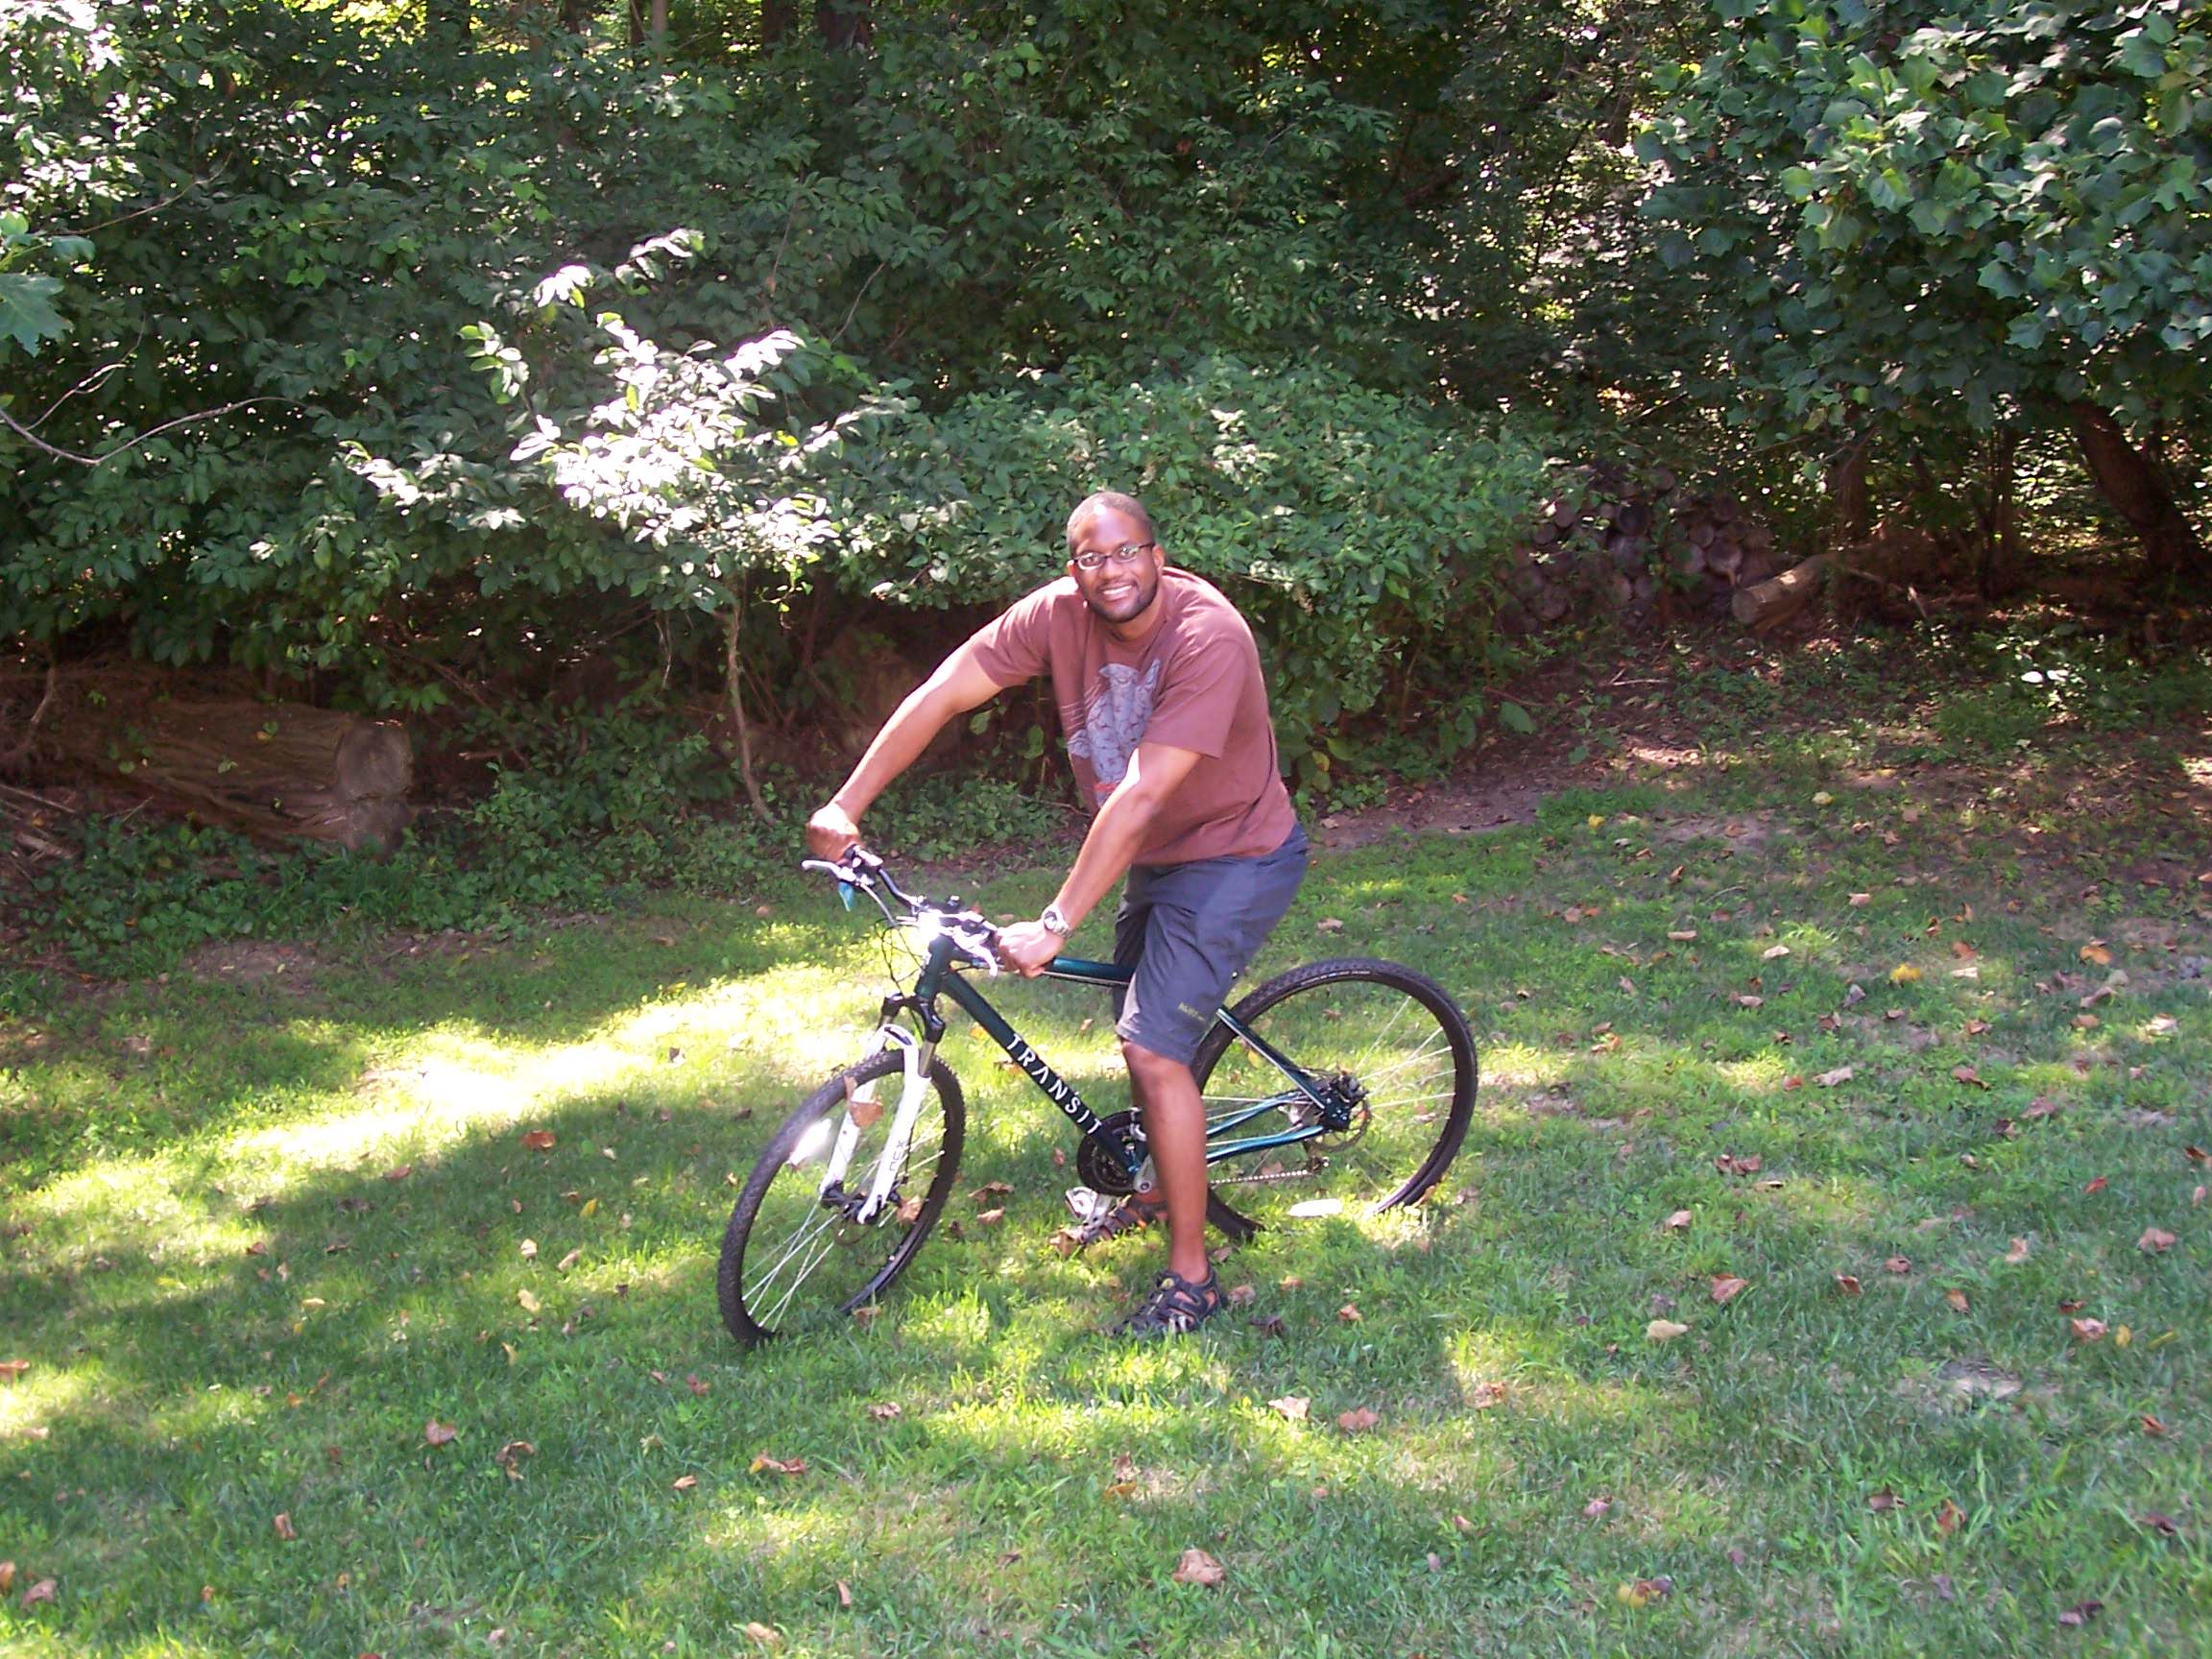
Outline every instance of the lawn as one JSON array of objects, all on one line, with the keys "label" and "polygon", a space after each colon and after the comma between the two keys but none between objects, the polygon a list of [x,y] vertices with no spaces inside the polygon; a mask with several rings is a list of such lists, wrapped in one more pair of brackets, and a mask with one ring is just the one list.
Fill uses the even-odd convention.
[{"label": "lawn", "polygon": [[[1323,857],[1256,974],[1326,953],[1402,957],[1451,987],[1481,1040],[1484,1084],[1466,1148],[1429,1204],[1379,1219],[1325,1218],[1227,1254],[1221,1273],[1253,1295],[1193,1340],[1138,1347],[1101,1334],[1146,1282],[1155,1238],[1061,1257],[1066,1126],[966,1029],[945,1050],[970,1091],[970,1140],[951,1218],[871,1322],[747,1355],[720,1331],[711,1278],[733,1186],[788,1106],[857,1047],[884,984],[881,940],[822,892],[794,885],[742,904],[666,903],[521,938],[229,948],[165,980],[69,993],[0,1030],[0,1649],[30,1654],[1109,1654],[1311,1655],[2212,1652],[2212,874],[2204,734],[2143,748],[2137,787],[2107,798],[1955,733],[1932,760],[1864,733],[1768,744],[1761,763],[1643,769],[1623,709],[1588,702],[1587,786],[1555,795],[1532,827],[1383,841]],[[1004,1005],[1103,1110],[1120,1104],[1102,1006],[1065,987],[1012,986]],[[1692,690],[1751,748],[1763,696],[1723,678]],[[986,909],[1029,912],[1057,878],[1043,866],[984,878]],[[1216,1583],[1177,1576],[1191,1550],[1219,1567]]]}]

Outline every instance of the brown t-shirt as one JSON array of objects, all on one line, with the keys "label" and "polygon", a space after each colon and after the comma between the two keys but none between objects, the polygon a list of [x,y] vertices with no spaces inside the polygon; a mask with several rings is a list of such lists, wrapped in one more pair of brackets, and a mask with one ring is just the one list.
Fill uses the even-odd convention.
[{"label": "brown t-shirt", "polygon": [[1029,593],[970,639],[984,674],[1004,688],[1049,670],[1068,749],[1080,790],[1094,813],[1126,774],[1130,757],[1142,741],[1196,752],[1200,758],[1150,823],[1133,862],[1144,865],[1179,864],[1217,856],[1262,856],[1278,849],[1295,829],[1295,816],[1278,770],[1276,745],[1256,645],[1247,624],[1223,594],[1194,574],[1170,566],[1161,573],[1162,618],[1139,645],[1124,644],[1090,609],[1070,577]]}]

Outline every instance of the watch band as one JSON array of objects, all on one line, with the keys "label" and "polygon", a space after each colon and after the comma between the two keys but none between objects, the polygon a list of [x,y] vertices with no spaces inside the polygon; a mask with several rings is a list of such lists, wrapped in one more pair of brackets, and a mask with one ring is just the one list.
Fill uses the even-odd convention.
[{"label": "watch band", "polygon": [[1068,938],[1073,929],[1059,905],[1055,902],[1046,906],[1040,918],[1040,925],[1047,931],[1060,938]]}]

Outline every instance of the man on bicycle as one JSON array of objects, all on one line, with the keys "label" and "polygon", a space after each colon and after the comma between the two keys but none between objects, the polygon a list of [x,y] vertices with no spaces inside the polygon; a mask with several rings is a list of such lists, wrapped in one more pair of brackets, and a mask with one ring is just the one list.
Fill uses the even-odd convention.
[{"label": "man on bicycle", "polygon": [[1250,629],[1221,591],[1169,563],[1145,509],[1130,495],[1108,492],[1087,497],[1067,520],[1068,574],[1021,599],[953,652],[892,714],[842,787],[807,823],[808,847],[817,856],[835,860],[859,840],[858,818],[950,720],[1015,685],[1048,671],[1078,787],[1095,814],[1072,867],[1040,919],[1002,930],[1000,960],[1027,977],[1045,972],[1068,937],[1126,873],[1128,879],[1116,923],[1115,960],[1135,970],[1116,1023],[1158,1182],[1087,1222],[1078,1236],[1088,1243],[1166,1215],[1168,1263],[1150,1295],[1119,1329],[1133,1336],[1188,1333],[1220,1309],[1224,1297],[1204,1247],[1207,1184],[1204,1107],[1190,1062],[1228,991],[1293,901],[1309,852],[1282,780],[1260,661]]}]

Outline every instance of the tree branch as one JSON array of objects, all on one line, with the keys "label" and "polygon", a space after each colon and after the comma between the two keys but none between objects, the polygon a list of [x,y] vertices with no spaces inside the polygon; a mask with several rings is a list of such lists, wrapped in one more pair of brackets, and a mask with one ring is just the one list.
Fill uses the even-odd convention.
[{"label": "tree branch", "polygon": [[12,417],[4,407],[0,407],[0,421],[36,448],[54,457],[94,469],[104,466],[165,432],[204,421],[214,419],[256,404],[275,403],[295,407],[305,407],[297,400],[271,396],[252,397],[180,417],[156,426],[104,455],[95,457],[78,454],[51,445]]}]

